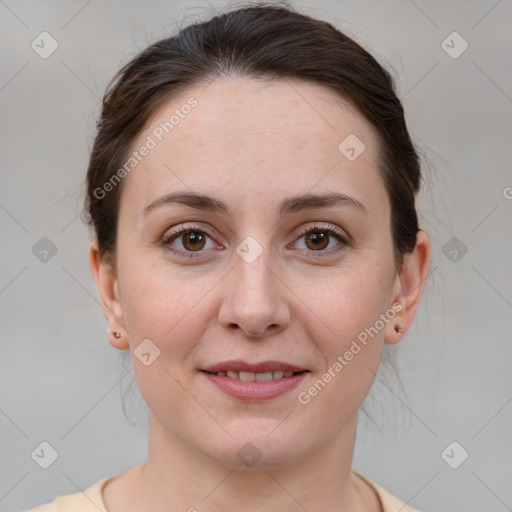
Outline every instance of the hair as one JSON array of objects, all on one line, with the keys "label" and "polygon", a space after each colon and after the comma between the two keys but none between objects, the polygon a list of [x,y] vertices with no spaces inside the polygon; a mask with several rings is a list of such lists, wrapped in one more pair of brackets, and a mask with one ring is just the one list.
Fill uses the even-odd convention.
[{"label": "hair", "polygon": [[[297,12],[290,7],[259,3],[235,9],[183,28],[175,36],[160,40],[145,49],[118,71],[107,86],[88,168],[84,211],[87,224],[95,230],[101,256],[115,262],[119,204],[124,182],[114,175],[123,167],[138,136],[152,115],[170,98],[189,87],[209,82],[219,77],[234,76],[275,80],[294,79],[309,81],[330,88],[351,104],[369,121],[376,131],[379,158],[378,169],[386,188],[391,208],[391,230],[395,265],[399,269],[403,263],[403,256],[414,249],[419,228],[414,197],[419,190],[421,173],[418,155],[407,129],[403,107],[396,93],[392,76],[360,45],[329,23]],[[114,178],[121,182],[102,197],[94,193]]]}]

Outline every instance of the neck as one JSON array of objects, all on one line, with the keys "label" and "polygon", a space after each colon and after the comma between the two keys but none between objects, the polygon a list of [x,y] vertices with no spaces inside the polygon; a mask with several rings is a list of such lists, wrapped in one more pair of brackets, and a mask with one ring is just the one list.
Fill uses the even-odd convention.
[{"label": "neck", "polygon": [[149,455],[148,460],[138,468],[130,487],[127,502],[131,510],[147,511],[154,510],[169,511],[174,510],[210,512],[221,510],[243,510],[247,512],[261,512],[271,510],[286,512],[301,510],[333,510],[344,512],[363,510],[363,506],[372,503],[364,492],[365,486],[351,471],[357,421],[356,414],[329,444],[312,448],[305,457],[288,464],[269,467],[263,469],[230,467],[183,443],[161,425],[155,418],[151,415]]}]

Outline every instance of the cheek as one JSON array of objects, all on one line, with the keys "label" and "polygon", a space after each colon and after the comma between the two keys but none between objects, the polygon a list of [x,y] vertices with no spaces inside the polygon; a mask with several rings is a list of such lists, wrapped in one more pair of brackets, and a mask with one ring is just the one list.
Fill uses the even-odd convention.
[{"label": "cheek", "polygon": [[[383,347],[385,322],[381,315],[386,313],[388,307],[386,294],[384,288],[386,284],[379,280],[379,276],[366,273],[364,278],[357,276],[344,276],[325,284],[320,292],[312,295],[310,291],[305,302],[310,310],[315,312],[314,322],[310,322],[308,335],[322,355],[323,368],[318,368],[319,377],[325,376],[325,387],[320,383],[317,387],[322,390],[318,395],[324,398],[315,398],[318,407],[329,409],[329,404],[340,403],[338,413],[342,416],[358,407],[364,399],[372,384],[379,365]],[[392,321],[389,315],[385,320]]]},{"label": "cheek", "polygon": [[205,273],[203,277],[193,276],[183,270],[177,271],[164,263],[158,262],[154,264],[143,264],[136,269],[132,267],[125,272],[123,282],[123,310],[133,349],[144,339],[149,338],[160,348],[162,356],[167,360],[172,353],[172,362],[179,365],[197,341],[201,339],[208,320],[208,314],[213,314],[207,310],[209,304],[207,292],[215,287],[219,279]]},{"label": "cheek", "polygon": [[[199,340],[203,339],[211,311],[205,311],[208,304],[205,294],[215,283],[205,275],[204,279],[185,278],[167,269],[160,268],[156,265],[150,268],[141,266],[139,271],[127,273],[124,282],[123,309],[125,313],[125,320],[130,336],[130,346],[135,377],[141,394],[151,411],[162,418],[181,418],[185,412],[193,417],[202,413],[187,392],[189,375],[184,375],[184,369],[190,365],[191,356],[197,348]],[[159,349],[159,355],[150,365],[144,366],[133,351],[145,339],[151,340]]]},{"label": "cheek", "polygon": [[[301,295],[304,299],[304,304],[314,312],[317,319],[317,326],[323,334],[328,333],[326,340],[326,347],[331,347],[335,352],[357,337],[364,329],[374,325],[380,314],[385,312],[389,298],[387,292],[387,284],[378,275],[367,272],[344,273],[338,276],[333,274],[329,279],[318,282],[317,291],[313,293],[314,288],[310,286],[302,291]],[[313,334],[312,339],[319,338]]]}]

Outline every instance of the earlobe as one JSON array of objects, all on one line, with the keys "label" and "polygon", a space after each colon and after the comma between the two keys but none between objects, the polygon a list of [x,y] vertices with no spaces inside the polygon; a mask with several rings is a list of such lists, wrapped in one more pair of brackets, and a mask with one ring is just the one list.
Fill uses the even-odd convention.
[{"label": "earlobe", "polygon": [[90,261],[91,271],[97,287],[104,315],[107,320],[109,326],[107,331],[111,345],[121,350],[128,349],[129,347],[124,323],[122,305],[120,298],[118,283],[115,271],[111,264],[102,257],[99,250],[97,237],[90,243]]},{"label": "earlobe", "polygon": [[393,317],[386,327],[384,341],[389,344],[396,344],[401,340],[405,332],[405,329],[403,324],[404,304],[404,299],[401,292],[399,276],[397,276],[397,285],[395,288],[395,298],[389,311],[393,311]]},{"label": "earlobe", "polygon": [[426,232],[419,230],[416,236],[416,245],[413,252],[405,255],[403,264],[401,269],[397,276],[394,293],[396,291],[394,302],[400,303],[402,307],[391,324],[391,328],[387,330],[385,337],[385,342],[389,344],[394,344],[399,342],[412,323],[420,302],[423,289],[428,273],[430,258],[430,240]]}]

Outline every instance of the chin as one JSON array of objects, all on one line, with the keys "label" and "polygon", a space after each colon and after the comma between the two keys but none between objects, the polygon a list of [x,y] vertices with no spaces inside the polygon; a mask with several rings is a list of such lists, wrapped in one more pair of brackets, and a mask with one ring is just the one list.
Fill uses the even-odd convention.
[{"label": "chin", "polygon": [[267,428],[269,422],[267,421],[264,428],[259,428],[252,426],[239,430],[236,434],[232,432],[233,437],[226,436],[216,449],[212,450],[211,442],[202,448],[218,462],[232,469],[263,470],[277,469],[292,464],[298,460],[305,448],[304,443],[298,443],[297,438],[283,428],[281,432],[276,431],[281,427],[276,427],[277,422],[273,421],[271,428]]}]

